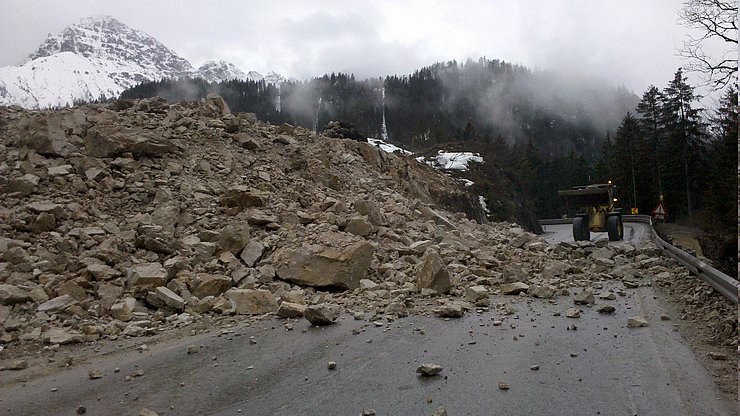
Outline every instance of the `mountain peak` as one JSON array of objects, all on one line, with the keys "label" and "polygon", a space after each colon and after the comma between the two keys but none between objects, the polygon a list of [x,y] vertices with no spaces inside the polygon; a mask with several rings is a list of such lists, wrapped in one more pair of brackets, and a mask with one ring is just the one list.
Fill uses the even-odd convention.
[{"label": "mountain peak", "polygon": [[71,52],[84,57],[118,61],[134,62],[144,67],[163,72],[168,76],[181,76],[193,70],[189,62],[175,53],[153,37],[142,31],[133,29],[111,16],[104,15],[100,16],[83,18],[78,22],[67,27],[60,34],[49,36],[36,51],[29,55],[27,62],[44,57],[48,57],[58,53]]},{"label": "mountain peak", "polygon": [[211,60],[206,62],[197,69],[197,76],[209,82],[219,82],[233,80],[244,80],[248,78],[246,74],[233,64],[229,62],[222,60],[215,61]]},{"label": "mountain peak", "polygon": [[130,27],[110,15],[102,15],[83,18],[55,35],[51,35],[19,66],[0,67],[0,105],[18,104],[28,108],[43,108],[70,105],[76,101],[89,101],[116,97],[124,90],[142,82],[185,77],[199,77],[211,82],[220,82],[232,80],[262,80],[278,85],[285,78],[272,72],[265,77],[253,72],[246,74],[233,64],[222,60],[206,62],[196,71],[190,63],[149,34]]}]

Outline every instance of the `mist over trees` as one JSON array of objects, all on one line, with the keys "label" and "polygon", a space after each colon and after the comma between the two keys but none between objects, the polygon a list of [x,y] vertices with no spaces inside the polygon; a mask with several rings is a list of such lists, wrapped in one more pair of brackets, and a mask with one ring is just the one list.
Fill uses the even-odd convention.
[{"label": "mist over trees", "polygon": [[[477,61],[439,63],[420,69],[409,75],[358,80],[351,74],[328,74],[308,81],[282,83],[279,88],[256,81],[235,81],[213,84],[200,80],[181,79],[144,83],[124,92],[120,98],[140,98],[158,95],[171,100],[191,100],[201,98],[211,91],[222,95],[233,111],[255,112],[259,118],[275,123],[286,122],[319,131],[330,120],[354,123],[365,137],[381,138],[385,133],[392,142],[417,150],[450,141],[475,139],[490,142],[502,137],[509,145],[532,142],[542,155],[566,155],[572,151],[589,159],[597,156],[605,131],[615,128],[624,112],[634,108],[639,98],[622,87],[611,87],[592,80],[577,79],[542,71],[536,71],[501,61],[482,58]],[[386,130],[382,130],[384,114]]]}]

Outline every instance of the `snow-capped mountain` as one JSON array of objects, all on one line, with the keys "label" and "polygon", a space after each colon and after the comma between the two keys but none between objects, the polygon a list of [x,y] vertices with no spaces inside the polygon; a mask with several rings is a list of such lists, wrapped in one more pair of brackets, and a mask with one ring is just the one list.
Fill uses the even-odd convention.
[{"label": "snow-capped mountain", "polygon": [[221,60],[217,61],[208,61],[198,68],[196,77],[197,76],[209,82],[220,82],[232,80],[246,80],[251,79],[244,72],[231,63]]},{"label": "snow-capped mountain", "polygon": [[265,77],[253,71],[246,74],[231,63],[220,61],[208,61],[196,71],[190,63],[153,37],[142,31],[133,29],[110,16],[84,18],[79,22],[68,27],[59,35],[50,35],[37,50],[30,54],[21,66],[0,67],[0,105],[18,105],[28,108],[43,108],[70,105],[76,101],[90,101],[105,97],[117,97],[123,90],[145,81],[182,77],[200,77],[212,82],[218,82],[232,79],[249,80],[263,79],[267,82],[279,83],[286,78],[272,72]]}]

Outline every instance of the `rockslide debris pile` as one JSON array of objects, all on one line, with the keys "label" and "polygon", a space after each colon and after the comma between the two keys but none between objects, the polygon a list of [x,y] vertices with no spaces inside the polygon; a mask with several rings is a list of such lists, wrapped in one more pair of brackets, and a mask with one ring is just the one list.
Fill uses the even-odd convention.
[{"label": "rockslide debris pile", "polygon": [[[467,309],[487,304],[489,294],[515,294],[546,298],[562,296],[572,287],[597,288],[601,280],[621,280],[627,288],[648,284],[651,276],[675,273],[671,261],[659,257],[656,247],[636,248],[630,244],[587,243],[550,245],[512,223],[486,223],[475,196],[468,195],[455,181],[408,157],[386,153],[366,143],[311,134],[308,130],[287,125],[275,126],[257,121],[253,114],[232,114],[221,98],[211,94],[200,102],[171,104],[159,98],[86,106],[50,112],[32,112],[13,107],[0,109],[0,343],[15,345],[27,342],[61,344],[146,335],[195,322],[204,314],[249,316],[271,313],[293,318],[307,314],[313,324],[332,323],[342,310],[360,319],[387,320],[413,313],[436,313],[442,316],[461,316]],[[454,199],[465,202],[476,221],[446,211],[436,202]]]}]

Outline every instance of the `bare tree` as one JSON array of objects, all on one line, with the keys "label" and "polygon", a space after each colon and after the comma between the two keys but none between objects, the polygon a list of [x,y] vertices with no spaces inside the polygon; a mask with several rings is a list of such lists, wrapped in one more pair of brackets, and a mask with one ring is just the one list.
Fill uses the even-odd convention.
[{"label": "bare tree", "polygon": [[[738,4],[736,0],[687,0],[679,13],[680,22],[686,27],[698,30],[699,34],[688,36],[688,40],[684,41],[683,47],[679,52],[680,56],[687,58],[689,62],[685,69],[705,74],[707,83],[715,90],[720,90],[729,84],[737,85],[738,57]],[[721,51],[717,53],[707,53],[710,44],[718,44],[722,45]]]}]

